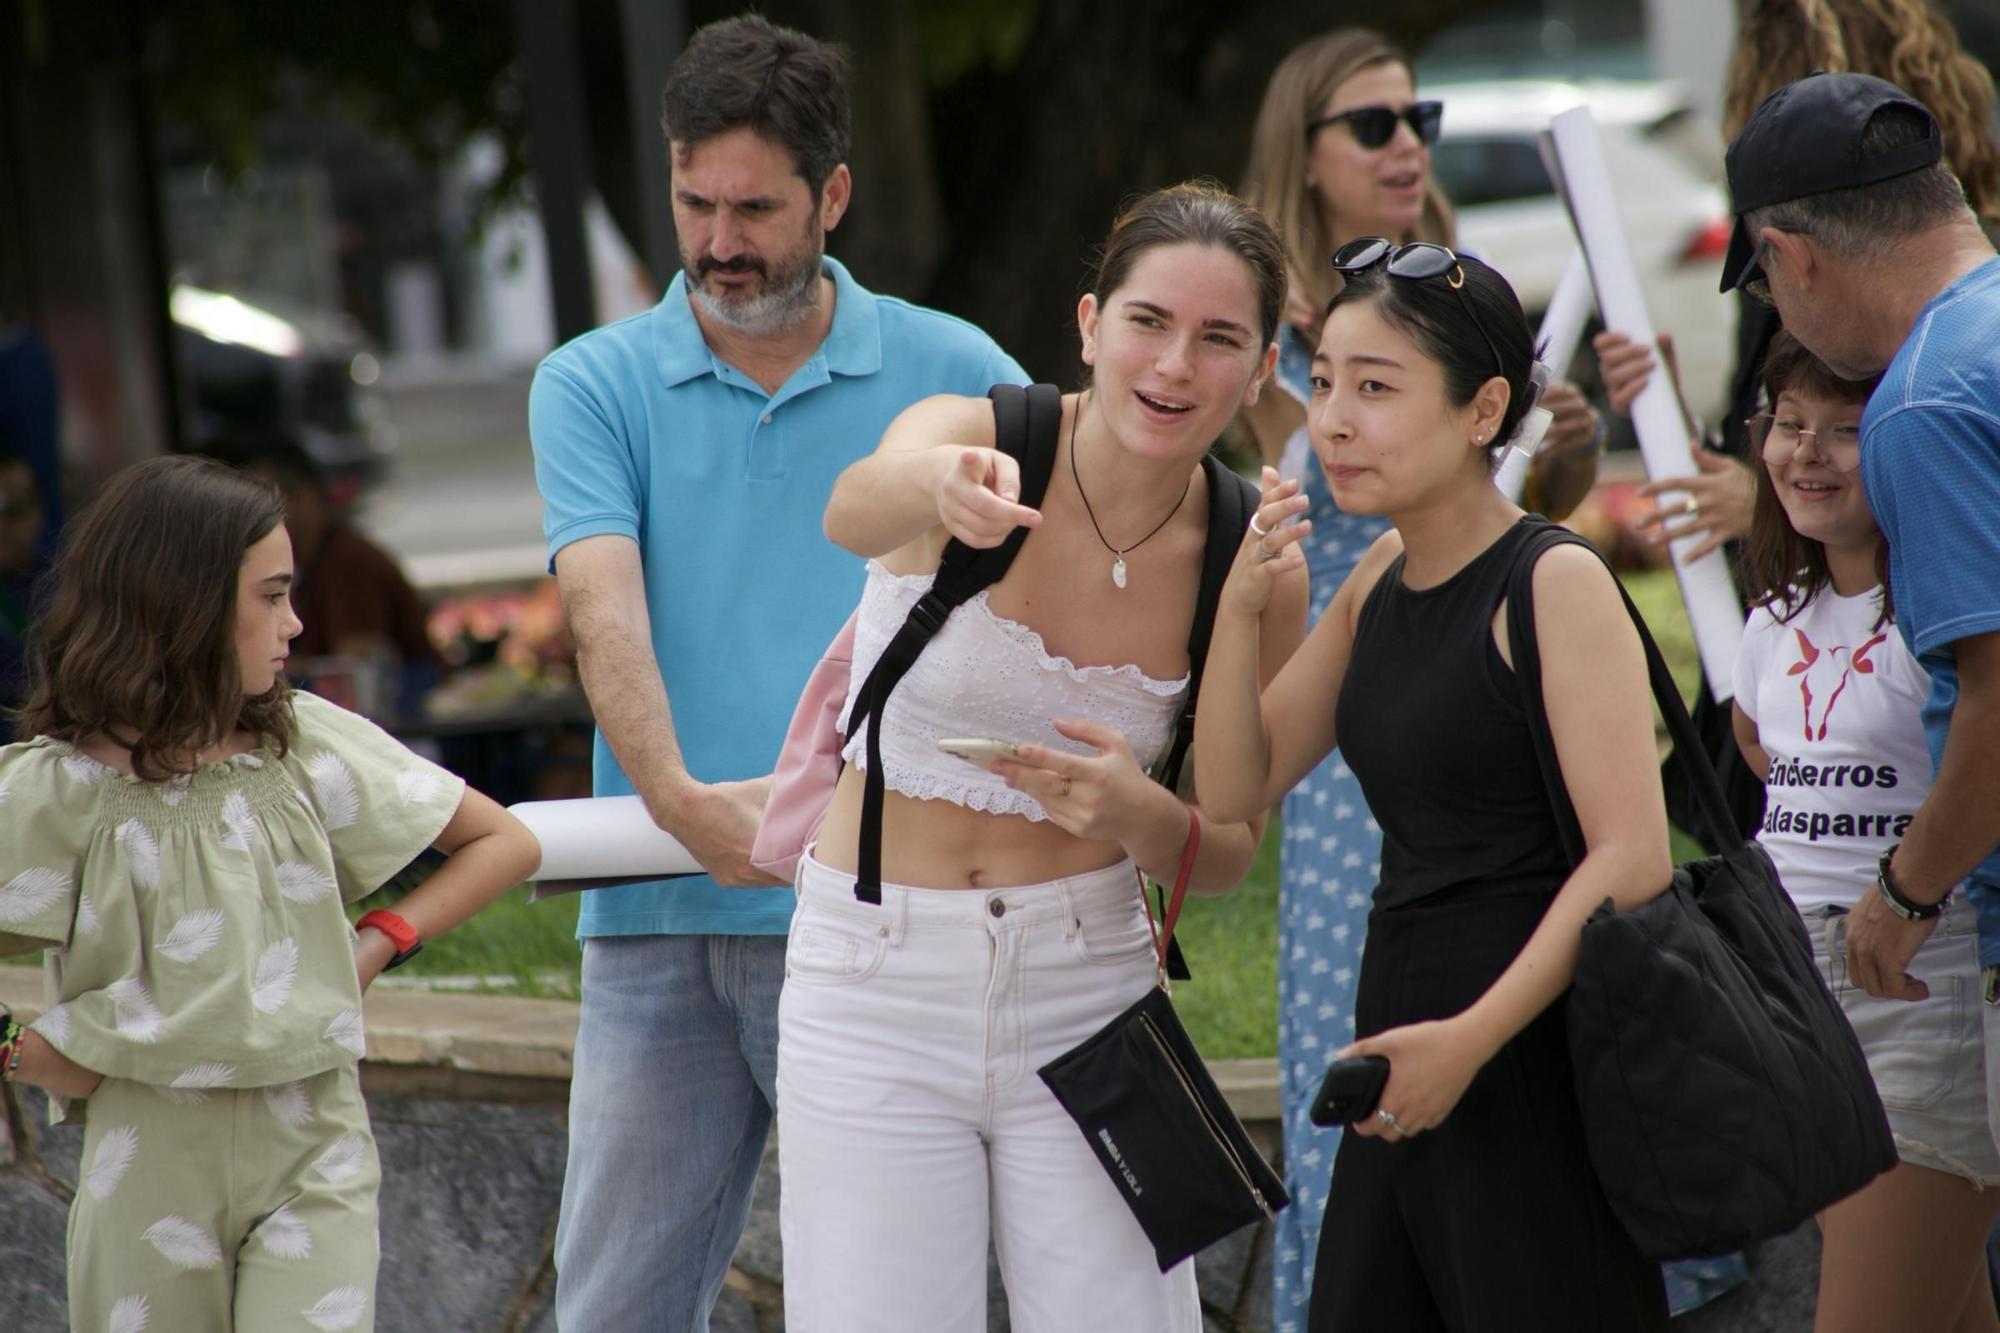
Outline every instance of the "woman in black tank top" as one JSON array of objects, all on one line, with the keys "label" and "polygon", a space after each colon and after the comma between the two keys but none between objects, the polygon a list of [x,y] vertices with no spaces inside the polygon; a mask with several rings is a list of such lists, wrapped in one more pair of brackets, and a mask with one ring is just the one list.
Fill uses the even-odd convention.
[{"label": "woman in black tank top", "polygon": [[1441,248],[1356,241],[1335,257],[1348,281],[1331,303],[1314,363],[1309,432],[1337,503],[1351,512],[1385,514],[1395,526],[1357,566],[1303,646],[1259,695],[1256,641],[1273,578],[1299,566],[1302,498],[1267,469],[1262,506],[1222,598],[1197,727],[1196,776],[1205,810],[1224,820],[1271,805],[1338,742],[1383,831],[1383,850],[1356,1000],[1357,1041],[1335,1056],[1386,1056],[1390,1071],[1376,1110],[1341,1139],[1316,1266],[1310,1327],[1325,1330],[1647,1330],[1667,1327],[1659,1269],[1637,1253],[1607,1206],[1585,1150],[1562,1018],[1584,918],[1606,898],[1628,908],[1665,890],[1671,871],[1643,653],[1606,568],[1588,551],[1556,547],[1532,571],[1546,710],[1589,854],[1570,869],[1537,764],[1503,626],[1507,581],[1536,523],[1491,485],[1489,470],[1532,406],[1532,338],[1511,287],[1489,267]]}]

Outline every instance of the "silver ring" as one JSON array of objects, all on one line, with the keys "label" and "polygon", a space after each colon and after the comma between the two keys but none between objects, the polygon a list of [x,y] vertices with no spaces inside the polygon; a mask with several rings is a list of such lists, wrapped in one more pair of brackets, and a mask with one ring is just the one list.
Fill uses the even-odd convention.
[{"label": "silver ring", "polygon": [[1254,511],[1247,526],[1251,532],[1261,539],[1270,535],[1270,530],[1259,526],[1260,511]]},{"label": "silver ring", "polygon": [[1384,1128],[1399,1133],[1404,1133],[1403,1128],[1393,1113],[1384,1108],[1379,1108],[1376,1112],[1376,1118]]},{"label": "silver ring", "polygon": [[1256,554],[1259,562],[1265,562],[1277,558],[1279,552],[1270,551],[1260,539],[1255,545]]},{"label": "silver ring", "polygon": [[1700,506],[1698,498],[1690,494],[1685,503],[1685,513],[1687,517],[1692,518],[1698,516]]}]

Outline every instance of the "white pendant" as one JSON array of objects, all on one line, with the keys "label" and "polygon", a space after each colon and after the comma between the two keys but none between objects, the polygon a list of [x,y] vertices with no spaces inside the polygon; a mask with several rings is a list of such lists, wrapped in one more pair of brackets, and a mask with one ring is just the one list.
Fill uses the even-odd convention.
[{"label": "white pendant", "polygon": [[1111,570],[1112,581],[1116,587],[1122,590],[1127,586],[1127,572],[1125,562],[1121,554],[1115,561]]}]

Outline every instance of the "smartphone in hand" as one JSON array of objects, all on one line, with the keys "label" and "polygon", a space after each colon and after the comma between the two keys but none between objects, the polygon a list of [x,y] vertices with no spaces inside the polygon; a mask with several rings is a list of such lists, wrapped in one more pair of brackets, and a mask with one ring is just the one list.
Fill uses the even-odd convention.
[{"label": "smartphone in hand", "polygon": [[983,767],[998,759],[1014,759],[1017,754],[1017,747],[1013,743],[991,738],[941,738],[936,743],[938,749],[970,763]]},{"label": "smartphone in hand", "polygon": [[1366,1118],[1374,1113],[1389,1074],[1390,1064],[1386,1056],[1370,1055],[1335,1060],[1330,1066],[1309,1112],[1312,1123],[1323,1127],[1349,1124]]}]

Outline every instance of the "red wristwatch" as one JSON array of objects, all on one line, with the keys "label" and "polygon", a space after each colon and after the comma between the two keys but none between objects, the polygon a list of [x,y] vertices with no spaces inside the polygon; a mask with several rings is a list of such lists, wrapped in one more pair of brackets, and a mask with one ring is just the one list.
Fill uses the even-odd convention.
[{"label": "red wristwatch", "polygon": [[421,950],[422,942],[416,930],[400,915],[384,909],[375,909],[366,913],[355,922],[356,932],[365,927],[373,927],[381,931],[391,939],[397,951],[384,966],[383,971],[392,970],[407,961]]}]

